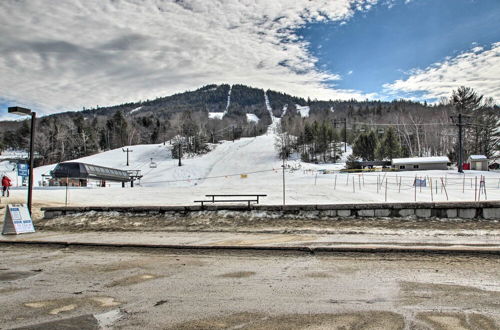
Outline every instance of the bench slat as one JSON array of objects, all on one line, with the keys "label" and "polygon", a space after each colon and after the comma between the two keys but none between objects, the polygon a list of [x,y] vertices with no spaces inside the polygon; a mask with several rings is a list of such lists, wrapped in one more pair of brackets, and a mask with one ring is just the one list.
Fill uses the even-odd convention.
[{"label": "bench slat", "polygon": [[213,194],[207,194],[206,197],[250,197],[254,196],[265,197],[268,195],[262,194],[217,194],[211,195]]},{"label": "bench slat", "polygon": [[216,201],[208,200],[198,200],[193,202],[197,202],[210,203],[219,202],[257,202],[257,200],[214,200]]}]

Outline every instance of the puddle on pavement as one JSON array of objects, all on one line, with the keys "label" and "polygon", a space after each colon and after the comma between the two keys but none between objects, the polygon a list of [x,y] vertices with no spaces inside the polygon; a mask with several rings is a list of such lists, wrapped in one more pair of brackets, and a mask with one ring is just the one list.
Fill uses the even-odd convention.
[{"label": "puddle on pavement", "polygon": [[220,275],[219,276],[219,277],[228,278],[244,278],[252,276],[256,274],[255,272],[247,271],[238,271],[240,272],[235,272],[227,273]]},{"label": "puddle on pavement", "polygon": [[58,299],[39,301],[28,302],[24,303],[24,306],[33,309],[52,315],[57,315],[61,313],[68,312],[84,307],[93,307],[106,308],[120,305],[122,302],[116,301],[113,297],[99,296],[97,297],[71,298]]},{"label": "puddle on pavement", "polygon": [[25,290],[28,288],[0,288],[0,295],[3,294],[7,294],[12,293],[23,290]]},{"label": "puddle on pavement", "polygon": [[127,277],[114,281],[107,285],[106,286],[106,287],[125,286],[132,285],[144,282],[150,280],[155,279],[161,277],[156,275],[150,274],[138,274],[140,275],[136,275],[128,277]]},{"label": "puddle on pavement", "polygon": [[191,321],[174,325],[165,329],[244,329],[246,330],[261,329],[286,330],[291,329],[312,329],[316,330],[325,329],[368,329],[373,330],[377,329],[396,330],[400,330],[404,329],[404,321],[402,316],[395,313],[380,311],[372,312],[347,313],[343,314],[296,314],[272,316],[264,314],[252,313],[240,313]]},{"label": "puddle on pavement", "polygon": [[40,272],[34,271],[0,271],[0,281],[11,281],[28,278],[32,276],[36,275]]}]

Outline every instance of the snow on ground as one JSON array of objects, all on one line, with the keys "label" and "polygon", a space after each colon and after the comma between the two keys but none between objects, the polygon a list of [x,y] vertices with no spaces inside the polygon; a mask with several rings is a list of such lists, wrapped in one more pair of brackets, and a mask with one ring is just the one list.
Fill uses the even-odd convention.
[{"label": "snow on ground", "polygon": [[247,122],[253,122],[258,123],[260,119],[259,118],[259,117],[254,114],[248,114],[247,112],[246,116],[247,118]]},{"label": "snow on ground", "polygon": [[208,114],[210,119],[218,119],[222,120],[222,119],[225,114],[225,112],[209,112],[209,114]]},{"label": "snow on ground", "polygon": [[4,150],[6,151],[2,151],[0,156],[0,160],[11,159],[18,159],[27,160],[28,158],[28,152],[24,151],[16,150]]},{"label": "snow on ground", "polygon": [[139,106],[139,107],[132,109],[129,113],[129,115],[134,113],[142,109],[142,106]]},{"label": "snow on ground", "polygon": [[302,106],[298,104],[296,104],[297,113],[298,112],[299,112],[301,116],[301,117],[306,118],[304,117],[309,117],[310,106]]},{"label": "snow on ground", "polygon": [[286,114],[288,109],[288,104],[285,104],[282,109],[282,116],[283,118]]},{"label": "snow on ground", "polygon": [[228,112],[231,100],[232,85],[231,84],[228,92],[228,94],[226,108],[223,114],[224,117]]},{"label": "snow on ground", "polygon": [[[133,152],[129,154],[131,166],[126,166],[126,155],[121,148],[82,158],[77,161],[121,169],[140,170],[144,178],[133,187],[121,188],[121,183],[110,183],[110,187],[68,188],[68,203],[73,206],[84,205],[186,205],[209,194],[226,194],[261,193],[269,195],[261,201],[265,204],[282,204],[282,161],[278,158],[274,148],[276,134],[275,129],[280,120],[276,118],[265,135],[233,141],[224,141],[214,146],[212,151],[204,155],[183,159],[181,167],[177,166],[178,161],[172,158],[169,144],[140,145],[128,146]],[[454,170],[430,171],[340,173],[346,164],[311,164],[292,159],[286,163],[285,180],[286,204],[315,204],[389,202],[436,201],[475,201],[481,176],[485,177],[486,195],[481,191],[480,200],[500,200],[500,172],[465,171],[463,175]],[[49,174],[55,165],[35,168],[35,188],[33,198],[35,205],[64,205],[66,193],[64,187],[39,187],[43,174]],[[1,200],[8,203],[25,201],[26,187],[13,187],[10,198]],[[0,171],[10,176],[16,186],[16,177],[12,163],[5,161],[0,163]],[[413,185],[415,177],[426,179],[427,186],[415,189]],[[342,156],[343,161],[352,152],[349,146],[348,152]],[[150,168],[151,160],[157,164],[156,168]],[[432,182],[432,194],[430,187],[429,178]]]},{"label": "snow on ground", "polygon": [[266,107],[271,117],[273,125],[274,124],[278,121],[279,118],[278,118],[274,116],[272,107],[271,107],[267,93],[268,92],[264,92],[264,99]]}]

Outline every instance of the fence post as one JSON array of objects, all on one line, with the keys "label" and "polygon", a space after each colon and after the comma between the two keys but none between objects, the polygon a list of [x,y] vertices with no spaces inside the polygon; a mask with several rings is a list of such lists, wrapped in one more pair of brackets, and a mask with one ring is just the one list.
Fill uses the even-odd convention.
[{"label": "fence post", "polygon": [[443,180],[441,177],[441,182],[443,186],[444,186],[444,190],[446,195],[447,200],[448,200],[448,196],[446,186],[445,184],[443,185]]},{"label": "fence post", "polygon": [[484,175],[483,179],[483,183],[485,198],[486,201],[487,199],[486,186],[485,177]]},{"label": "fence post", "polygon": [[416,179],[417,181],[417,177],[415,174],[414,187],[414,198],[415,202],[417,200],[416,195],[417,191],[415,190],[417,190],[416,181],[417,183]]},{"label": "fence post", "polygon": [[431,201],[433,201],[433,194],[432,183],[432,179],[429,178],[429,182],[431,195]]},{"label": "fence post", "polygon": [[475,189],[474,191],[475,195],[475,199],[473,200],[477,201],[477,176],[475,176]]},{"label": "fence post", "polygon": [[385,185],[385,202],[387,202],[387,180],[386,178]]}]

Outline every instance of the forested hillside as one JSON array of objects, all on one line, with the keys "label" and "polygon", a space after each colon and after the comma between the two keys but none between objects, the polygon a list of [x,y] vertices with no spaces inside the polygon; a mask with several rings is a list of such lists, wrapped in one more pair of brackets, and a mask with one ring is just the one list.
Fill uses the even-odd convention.
[{"label": "forested hillside", "polygon": [[[207,143],[263,134],[271,122],[270,113],[266,105],[266,99],[274,116],[282,118],[281,131],[290,152],[298,152],[304,161],[321,162],[337,161],[341,154],[341,145],[346,135],[348,144],[353,144],[356,156],[365,160],[380,159],[402,156],[448,155],[454,160],[456,152],[457,128],[450,118],[459,111],[468,115],[467,119],[470,125],[466,129],[465,147],[466,153],[493,155],[498,148],[498,120],[499,108],[469,89],[455,91],[456,95],[436,105],[402,100],[390,102],[370,101],[322,101],[299,98],[283,93],[244,86],[244,85],[206,85],[199,89],[156,99],[105,107],[60,113],[37,119],[35,150],[40,154],[38,165],[60,162],[128,145],[158,143],[171,140],[186,153],[202,153],[207,151]],[[0,123],[3,133],[1,137],[2,148],[27,149],[29,136],[29,122],[4,122]],[[258,121],[248,119],[248,114],[256,115]]]}]

